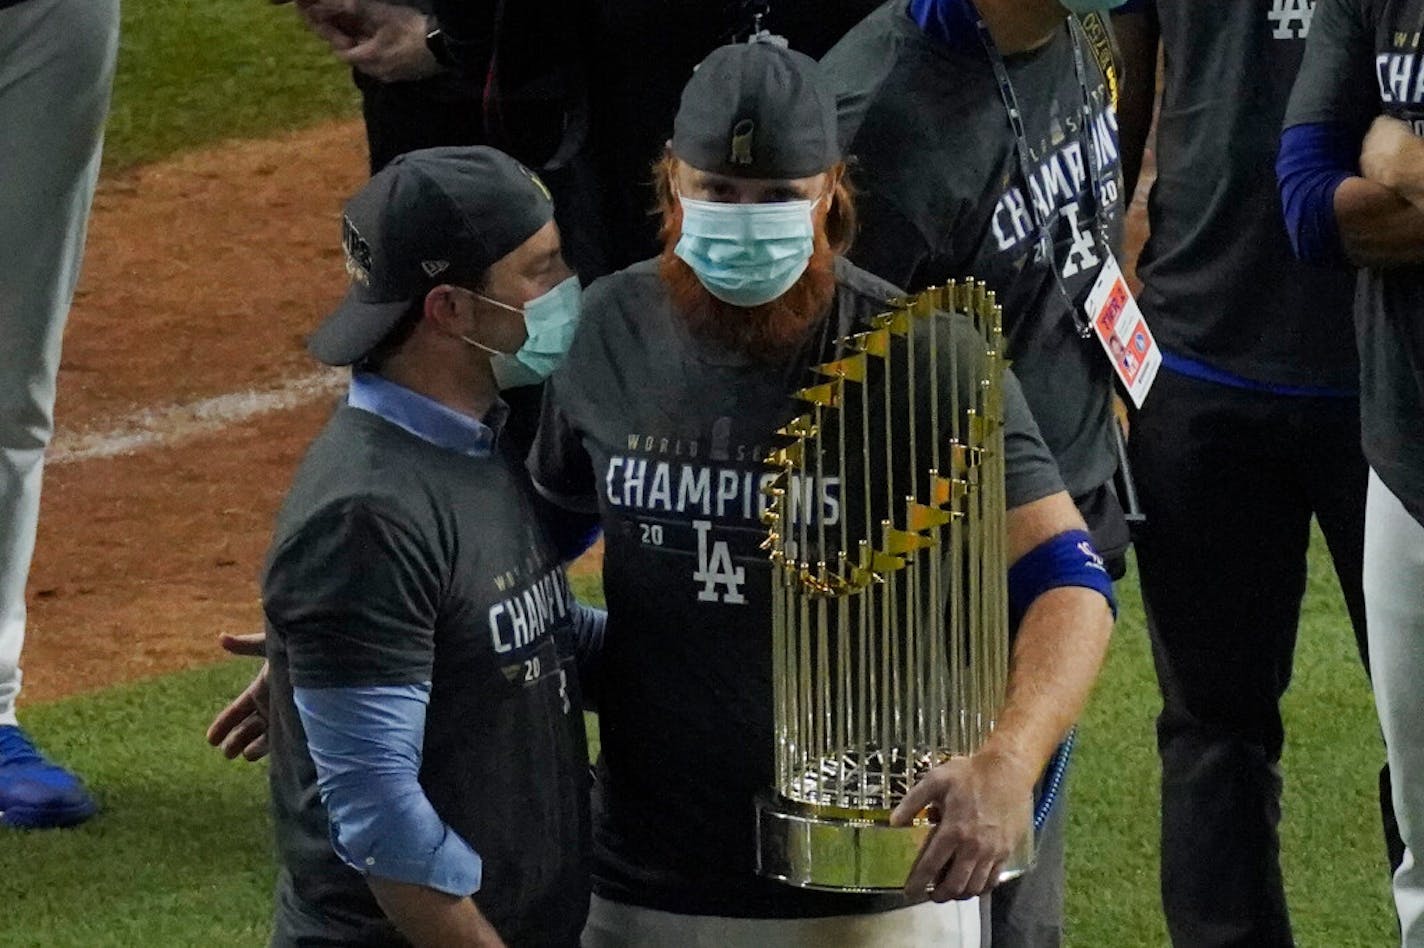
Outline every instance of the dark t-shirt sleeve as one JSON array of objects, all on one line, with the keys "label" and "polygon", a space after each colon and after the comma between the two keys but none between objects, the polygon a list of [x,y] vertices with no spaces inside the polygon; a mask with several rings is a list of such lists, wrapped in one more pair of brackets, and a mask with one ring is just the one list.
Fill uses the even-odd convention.
[{"label": "dark t-shirt sleeve", "polygon": [[565,509],[581,513],[596,513],[598,509],[596,486],[592,461],[575,426],[562,401],[569,386],[566,374],[570,367],[566,365],[547,386],[539,428],[528,462],[531,477],[538,492],[547,500]]},{"label": "dark t-shirt sleeve", "polygon": [[1011,371],[1006,371],[1004,378],[1005,444],[1005,472],[1006,504],[1009,509],[1022,506],[1066,489],[1055,461],[1048,449],[1032,416],[1017,379]]},{"label": "dark t-shirt sleeve", "polygon": [[1286,114],[1285,127],[1322,122],[1343,123],[1353,128],[1364,129],[1380,111],[1379,89],[1374,70],[1374,36],[1364,14],[1361,0],[1320,0],[1315,9],[1305,53]]},{"label": "dark t-shirt sleeve", "polygon": [[432,680],[435,623],[439,607],[442,570],[434,554],[412,529],[364,500],[347,500],[321,510],[307,520],[275,550],[263,581],[263,603],[268,624],[285,647],[291,681],[295,687],[316,688],[416,684]]}]

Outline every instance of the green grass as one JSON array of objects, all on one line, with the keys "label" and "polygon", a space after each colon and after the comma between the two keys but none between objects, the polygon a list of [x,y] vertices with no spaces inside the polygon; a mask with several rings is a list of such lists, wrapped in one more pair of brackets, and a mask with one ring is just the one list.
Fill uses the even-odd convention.
[{"label": "green grass", "polygon": [[[212,712],[244,684],[253,667],[245,661],[228,661],[214,667],[26,709],[26,722],[56,755],[85,774],[102,798],[104,813],[76,831],[35,834],[0,833],[0,946],[231,946],[265,944],[273,874],[264,767],[224,761],[201,740]],[[1285,865],[1298,941],[1302,946],[1378,946],[1390,943],[1393,927],[1372,785],[1381,754],[1368,694],[1334,585],[1317,542],[1295,682],[1287,704],[1290,732],[1286,763]],[[1157,702],[1135,582],[1131,579],[1120,588],[1125,607],[1106,673],[1086,719],[1072,781],[1068,909],[1071,945],[1089,948],[1167,944],[1158,904],[1156,856],[1156,764],[1151,726]],[[597,599],[596,580],[589,576],[576,583],[582,596]]]},{"label": "green grass", "polygon": [[[1296,940],[1301,946],[1383,946],[1397,939],[1379,823],[1376,780],[1384,756],[1372,703],[1334,575],[1318,533],[1311,551],[1311,572],[1291,690],[1285,701],[1287,743],[1283,764],[1286,788],[1283,804],[1282,857]],[[1168,944],[1160,908],[1157,858],[1159,773],[1155,750],[1154,720],[1160,706],[1134,574],[1118,588],[1123,606],[1108,663],[1084,722],[1072,776],[1068,908],[1070,943],[1085,948]]]},{"label": "green grass", "polygon": [[359,115],[359,99],[345,68],[301,25],[292,6],[273,7],[265,0],[124,0],[120,53],[105,147],[105,169],[111,172],[223,139],[267,136],[330,117]]}]

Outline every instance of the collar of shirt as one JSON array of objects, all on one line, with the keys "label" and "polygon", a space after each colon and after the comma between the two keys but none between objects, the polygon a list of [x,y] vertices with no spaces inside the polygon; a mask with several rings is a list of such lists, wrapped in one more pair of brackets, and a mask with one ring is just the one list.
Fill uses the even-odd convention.
[{"label": "collar of shirt", "polygon": [[373,414],[432,444],[467,456],[480,458],[492,455],[509,412],[508,406],[501,400],[496,400],[483,422],[452,409],[434,400],[373,373],[353,374],[347,400],[348,405]]}]

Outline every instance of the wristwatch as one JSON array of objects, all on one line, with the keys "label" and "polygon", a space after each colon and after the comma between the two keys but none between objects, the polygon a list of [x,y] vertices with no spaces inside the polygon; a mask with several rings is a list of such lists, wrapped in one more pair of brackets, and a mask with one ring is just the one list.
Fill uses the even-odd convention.
[{"label": "wristwatch", "polygon": [[433,27],[426,35],[425,44],[435,60],[442,67],[448,69],[454,68],[455,64],[450,52],[448,41],[445,35],[438,25],[434,25],[433,18],[430,22]]}]

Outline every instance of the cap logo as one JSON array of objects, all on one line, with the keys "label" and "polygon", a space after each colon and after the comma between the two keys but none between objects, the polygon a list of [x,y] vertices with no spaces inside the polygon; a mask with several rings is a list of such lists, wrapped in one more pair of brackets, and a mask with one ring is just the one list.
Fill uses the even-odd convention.
[{"label": "cap logo", "polygon": [[342,243],[345,254],[345,268],[348,275],[352,280],[368,287],[371,281],[372,255],[369,244],[359,233],[349,217],[343,216],[342,229]]},{"label": "cap logo", "polygon": [[520,163],[518,166],[520,170],[538,189],[548,201],[553,202],[552,194],[549,189],[541,179],[532,171]]},{"label": "cap logo", "polygon": [[748,166],[754,163],[753,152],[755,125],[754,121],[750,119],[743,119],[736,124],[732,131],[730,162],[735,165]]},{"label": "cap logo", "polygon": [[427,276],[432,278],[448,269],[451,265],[449,261],[443,260],[429,260],[421,262],[421,267]]}]

